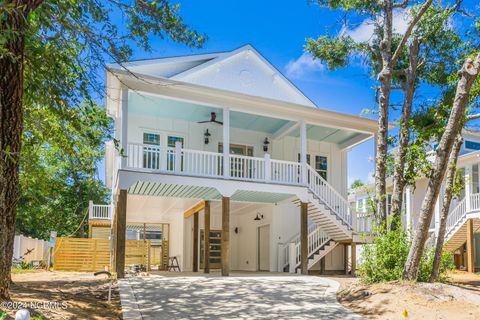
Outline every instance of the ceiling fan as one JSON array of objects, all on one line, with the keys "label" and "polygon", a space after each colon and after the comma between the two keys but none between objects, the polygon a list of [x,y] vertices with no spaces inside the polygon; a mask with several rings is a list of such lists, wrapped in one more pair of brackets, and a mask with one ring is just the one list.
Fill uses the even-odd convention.
[{"label": "ceiling fan", "polygon": [[223,122],[217,121],[216,118],[216,114],[215,112],[211,112],[211,115],[210,120],[202,121],[197,122],[200,123],[211,123],[209,122],[216,123],[222,125],[223,125]]}]

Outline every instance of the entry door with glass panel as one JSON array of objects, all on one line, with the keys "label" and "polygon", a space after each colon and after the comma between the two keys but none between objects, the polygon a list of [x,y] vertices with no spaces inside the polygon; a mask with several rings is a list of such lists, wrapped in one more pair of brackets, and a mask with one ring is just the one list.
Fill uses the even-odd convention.
[{"label": "entry door with glass panel", "polygon": [[160,169],[160,134],[154,133],[150,133],[144,132],[143,135],[143,168],[151,169],[156,170]]},{"label": "entry door with glass panel", "polygon": [[[181,147],[184,148],[184,139],[183,137],[175,136],[170,136],[170,134],[167,138],[167,144],[169,148],[175,148],[177,140],[181,143]],[[167,154],[167,170],[172,171],[176,170],[175,169],[175,156],[176,156],[174,151],[168,151]],[[182,154],[182,158],[180,171],[183,171],[183,156]]]},{"label": "entry door with glass panel", "polygon": [[[243,158],[237,158],[233,157],[230,161],[230,176],[236,178],[248,178],[253,177],[253,173],[255,169],[252,162],[247,159]],[[251,146],[234,144],[230,144],[230,155],[236,155],[252,157],[253,155],[253,147]],[[223,153],[223,144],[219,142],[219,153]]]},{"label": "entry door with glass panel", "polygon": [[[209,239],[210,243],[209,266],[212,269],[217,269],[221,268],[221,238],[222,232],[219,230],[210,230],[210,235]],[[200,232],[200,268],[204,268],[204,253],[205,247],[204,236],[204,232],[203,228]]]}]

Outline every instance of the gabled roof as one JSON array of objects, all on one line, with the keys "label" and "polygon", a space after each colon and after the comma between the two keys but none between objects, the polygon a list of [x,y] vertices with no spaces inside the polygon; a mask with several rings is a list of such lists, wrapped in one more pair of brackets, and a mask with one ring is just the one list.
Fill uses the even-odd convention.
[{"label": "gabled roof", "polygon": [[189,83],[256,96],[289,102],[315,107],[314,103],[310,100],[277,69],[252,46],[248,44],[232,51],[176,57],[143,60],[127,62],[121,66],[116,63],[108,67],[118,69],[127,68],[129,71],[155,77],[159,77]]}]

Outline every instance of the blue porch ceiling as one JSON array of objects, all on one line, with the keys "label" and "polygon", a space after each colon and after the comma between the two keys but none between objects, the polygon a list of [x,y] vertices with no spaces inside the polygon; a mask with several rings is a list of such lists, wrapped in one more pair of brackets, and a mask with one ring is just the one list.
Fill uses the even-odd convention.
[{"label": "blue porch ceiling", "polygon": [[[222,109],[210,107],[193,103],[185,102],[147,95],[129,92],[129,112],[139,114],[164,118],[169,118],[183,120],[191,122],[195,122],[209,120],[211,112],[216,112],[218,121],[223,121]],[[231,127],[273,134],[289,121],[232,111],[230,114],[230,123]]]},{"label": "blue porch ceiling", "polygon": [[[137,93],[131,91],[129,94],[129,112],[146,116],[175,119],[193,122],[209,120],[211,112],[216,112],[218,121],[223,121],[222,109],[202,105],[188,102],[178,101],[150,95]],[[230,113],[230,123],[231,127],[253,131],[262,132],[269,134],[273,134],[290,121],[232,111]],[[307,125],[307,135],[309,139],[328,142],[338,144],[345,142],[362,134],[352,131],[311,125]],[[298,128],[289,133],[290,136],[299,137],[299,130]]]}]

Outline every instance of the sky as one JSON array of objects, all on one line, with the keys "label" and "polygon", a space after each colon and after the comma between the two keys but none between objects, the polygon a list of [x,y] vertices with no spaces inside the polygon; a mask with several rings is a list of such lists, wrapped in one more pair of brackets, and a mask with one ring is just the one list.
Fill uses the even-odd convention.
[{"label": "sky", "polygon": [[[254,0],[232,1],[206,0],[202,1],[184,0],[181,2],[181,13],[186,24],[201,33],[205,33],[208,39],[202,49],[194,49],[166,40],[157,40],[152,43],[153,52],[146,53],[139,50],[134,51],[133,59],[153,58],[232,50],[246,44],[251,44],[319,107],[355,115],[361,115],[363,110],[372,108],[374,100],[373,82],[368,75],[368,71],[360,62],[354,63],[346,69],[331,71],[317,61],[313,61],[309,55],[304,52],[305,39],[321,35],[347,32],[353,38],[360,41],[370,39],[372,27],[369,21],[363,21],[353,16],[349,16],[350,21],[355,23],[352,28],[342,30],[341,22],[344,17],[342,13],[320,8],[307,0],[289,1]],[[372,181],[374,147],[372,139],[350,151],[348,161],[349,183],[356,179],[368,182]],[[397,13],[394,18],[394,28],[401,32],[406,28],[407,21],[401,13]],[[103,178],[104,164],[99,167],[99,175]],[[477,0],[468,0],[463,3],[475,3]]]}]

